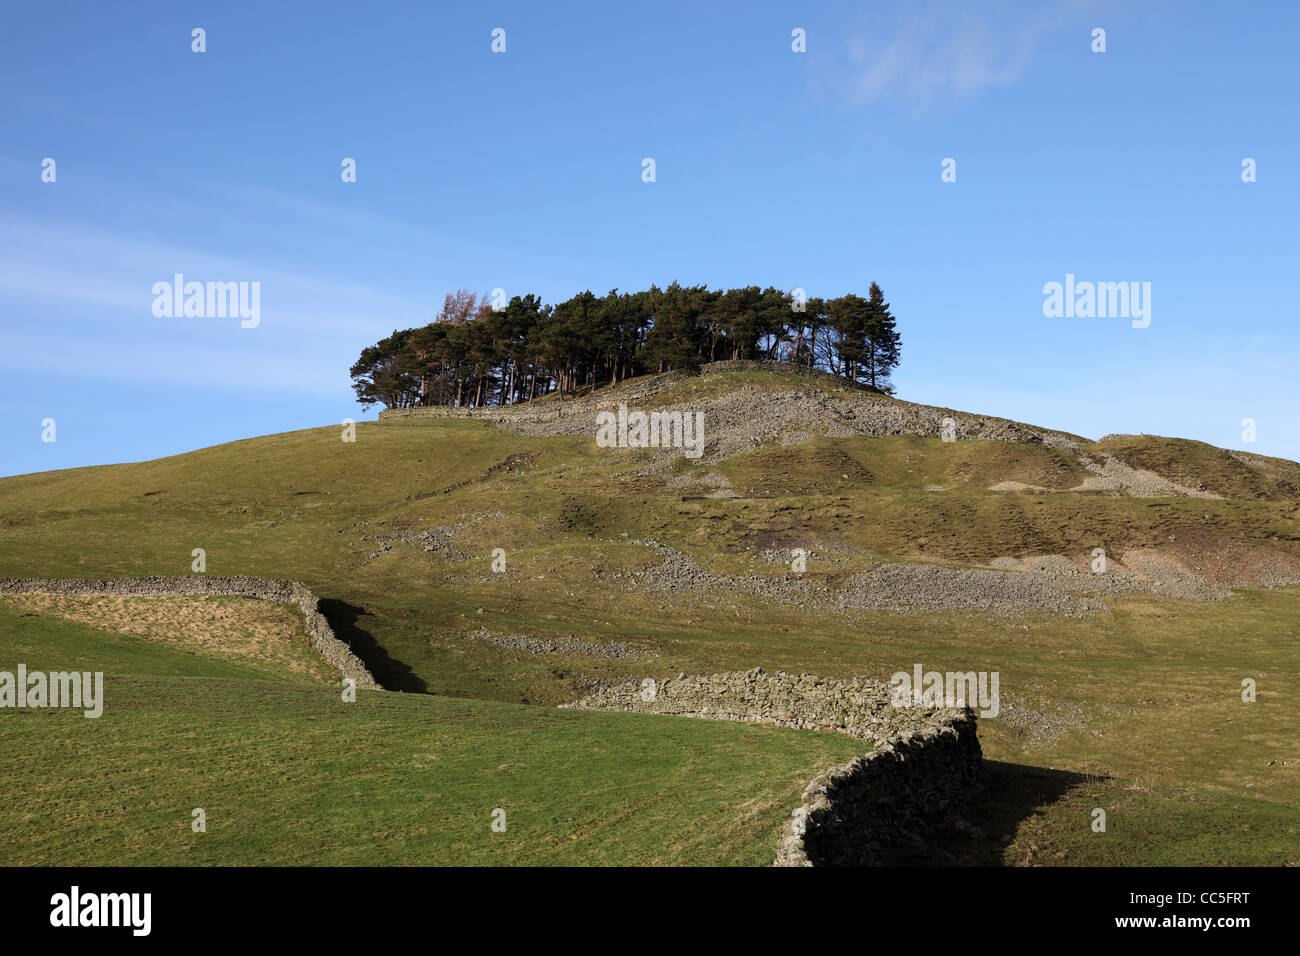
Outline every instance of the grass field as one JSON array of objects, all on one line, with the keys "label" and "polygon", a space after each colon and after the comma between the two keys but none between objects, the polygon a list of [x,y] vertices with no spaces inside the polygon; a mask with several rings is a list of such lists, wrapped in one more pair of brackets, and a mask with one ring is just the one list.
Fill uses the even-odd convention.
[{"label": "grass field", "polygon": [[[362,691],[354,704],[308,678],[270,680],[265,670],[49,617],[28,617],[0,607],[0,656],[25,661],[31,671],[75,668],[106,673],[104,716],[87,720],[80,711],[33,709],[0,713],[0,771],[9,798],[0,805],[0,864],[543,864],[770,863],[782,824],[809,779],[826,766],[851,759],[861,746],[848,738],[757,726],[538,708],[498,702]],[[207,832],[191,831],[194,808],[206,811]],[[505,809],[505,832],[492,832],[492,811]]]},{"label": "grass field", "polygon": [[[659,539],[716,574],[782,573],[753,559],[761,549],[812,548],[807,578],[833,586],[873,559],[983,564],[996,557],[1149,547],[1200,536],[1300,553],[1300,508],[1283,477],[1254,479],[1216,451],[1161,440],[1111,439],[1145,466],[1186,484],[1207,468],[1205,484],[1236,499],[1139,499],[1082,493],[1019,495],[987,490],[1007,479],[1063,490],[1080,482],[1078,463],[1046,447],[912,437],[819,439],[795,447],[761,446],[714,466],[675,465],[722,472],[740,497],[707,499],[638,472],[636,453],[611,457],[581,438],[524,438],[469,419],[360,423],[355,444],[341,443],[337,427],[256,438],[173,458],[0,480],[0,574],[51,577],[189,573],[192,548],[206,549],[208,573],[298,578],[326,599],[326,612],[385,685],[408,693],[364,696],[349,712],[326,691],[252,666],[193,655],[131,637],[98,640],[124,709],[64,738],[71,715],[0,716],[0,759],[20,811],[53,821],[7,842],[17,860],[195,861],[387,862],[768,862],[783,819],[814,772],[853,753],[855,742],[718,723],[556,711],[552,705],[581,696],[584,680],[754,668],[882,677],[912,666],[1000,671],[1003,695],[1033,720],[991,719],[979,725],[994,784],[975,821],[991,838],[960,853],[984,863],[1300,863],[1300,775],[1300,587],[1240,592],[1228,603],[1192,604],[1134,594],[1089,619],[956,613],[812,612],[728,593],[660,594],[625,590],[604,575],[656,563],[637,539]],[[83,643],[74,624],[0,614],[0,667],[15,663],[14,638],[64,654]],[[638,653],[618,660],[509,650],[475,633],[623,641]],[[455,555],[396,542],[385,552],[375,536],[450,526]],[[226,801],[202,841],[190,841],[188,812],[206,783]],[[194,746],[170,755],[159,734],[188,720]],[[501,805],[511,814],[511,840],[495,840],[486,814]],[[124,791],[102,802],[100,767],[134,767],[109,774]],[[1092,808],[1109,811],[1106,834],[1090,830]],[[488,570],[495,547],[508,553],[506,574]],[[1258,681],[1258,702],[1241,702],[1241,681]],[[701,772],[714,765],[716,792],[698,790]],[[110,760],[81,748],[96,733]],[[789,388],[758,373],[734,380]],[[38,721],[62,732],[34,735]]]}]

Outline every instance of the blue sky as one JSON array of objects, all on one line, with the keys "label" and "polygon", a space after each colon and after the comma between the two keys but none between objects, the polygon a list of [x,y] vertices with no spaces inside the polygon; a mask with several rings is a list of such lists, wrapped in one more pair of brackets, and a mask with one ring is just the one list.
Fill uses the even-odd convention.
[{"label": "blue sky", "polygon": [[[1296,304],[1300,71],[1293,51],[1300,19],[1295,3],[1055,2],[697,3],[673,4],[42,3],[11,6],[0,41],[0,391],[4,408],[0,475],[153,458],[240,438],[367,417],[353,401],[347,371],[361,349],[392,330],[430,321],[446,292],[461,287],[563,299],[581,290],[638,289],[653,283],[768,284],[831,297],[881,283],[904,336],[898,396],[1084,433],[1152,432],[1300,459],[1300,386]],[[238,319],[154,317],[152,286],[178,273],[200,281],[259,281],[261,324],[242,329]],[[1082,280],[1151,282],[1151,326],[1137,330],[1124,318],[1045,318],[1043,285],[1070,274]],[[342,158],[357,160],[357,182],[340,181]],[[657,182],[641,182],[642,158],[656,159]],[[491,52],[491,30],[506,29],[506,53]],[[791,51],[792,29],[806,30],[807,53]],[[1241,182],[1244,157],[1257,161],[1257,182]],[[941,162],[954,158],[958,181],[941,183]],[[191,52],[193,28],[206,30],[206,53]],[[1257,442],[1242,441],[1242,419],[1256,420]],[[1106,53],[1091,52],[1096,27],[1106,29]],[[56,442],[41,441],[43,419],[56,420]],[[44,158],[56,160],[56,181],[41,181]]]}]

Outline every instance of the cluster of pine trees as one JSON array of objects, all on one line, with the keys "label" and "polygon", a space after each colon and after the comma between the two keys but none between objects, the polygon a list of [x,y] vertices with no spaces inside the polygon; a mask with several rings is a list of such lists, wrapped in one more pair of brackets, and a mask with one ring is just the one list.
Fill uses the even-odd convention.
[{"label": "cluster of pine trees", "polygon": [[503,306],[464,290],[447,295],[441,313],[427,326],[396,332],[364,350],[350,371],[357,398],[367,408],[379,403],[391,409],[435,404],[460,407],[516,404],[558,390],[561,399],[586,387],[612,383],[647,372],[698,368],[700,364],[725,359],[767,359],[807,365],[891,394],[890,371],[898,365],[901,345],[894,318],[879,286],[873,282],[865,299],[852,293],[835,299],[803,298],[770,287],[717,290],[674,284],[631,294],[613,290],[601,297],[587,290],[555,306],[544,305],[536,295],[516,296]]}]

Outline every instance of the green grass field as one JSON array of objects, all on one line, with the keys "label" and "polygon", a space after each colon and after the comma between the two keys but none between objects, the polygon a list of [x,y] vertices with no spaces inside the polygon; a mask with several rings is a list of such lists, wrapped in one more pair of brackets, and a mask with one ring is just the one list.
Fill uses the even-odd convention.
[{"label": "green grass field", "polygon": [[[849,760],[861,747],[845,737],[756,726],[530,707],[497,702],[366,691],[347,704],[338,690],[305,680],[269,679],[265,672],[47,617],[23,617],[0,607],[0,656],[39,669],[103,670],[106,682],[104,715],[92,720],[73,710],[33,709],[0,713],[0,770],[8,797],[0,806],[1,864],[398,864],[768,864],[781,826],[809,779],[826,766]],[[207,832],[192,832],[192,809],[206,811]],[[492,832],[492,811],[505,810],[505,832]]]},{"label": "green grass field", "polygon": [[[909,437],[820,439],[795,447],[764,446],[709,467],[680,463],[669,474],[718,470],[741,497],[709,499],[637,473],[635,457],[603,455],[588,438],[523,438],[469,419],[360,423],[355,444],[342,443],[336,427],[265,436],[163,460],[0,479],[0,575],[59,577],[189,573],[192,548],[206,549],[208,573],[300,578],[325,599],[327,613],[384,684],[407,694],[367,694],[349,711],[331,692],[216,662],[100,635],[96,647],[121,706],[96,723],[77,716],[0,714],[0,760],[12,799],[2,818],[12,862],[586,862],[769,863],[783,819],[815,772],[854,753],[855,741],[726,724],[554,710],[591,680],[754,668],[882,677],[920,661],[929,669],[999,670],[1003,695],[1039,715],[1074,714],[1057,736],[1037,737],[1006,718],[980,722],[994,786],[976,815],[990,839],[961,853],[981,863],[1300,863],[1300,707],[1300,586],[1242,592],[1225,604],[1189,604],[1135,594],[1090,619],[957,613],[812,612],[727,593],[658,594],[624,590],[603,575],[656,564],[636,539],[657,538],[716,574],[782,573],[752,560],[762,548],[811,547],[807,578],[834,586],[873,559],[981,564],[998,557],[1144,547],[1200,536],[1300,553],[1300,510],[1283,477],[1252,479],[1218,453],[1159,440],[1118,439],[1127,454],[1185,484],[1201,466],[1231,499],[1137,499],[1085,493],[1020,495],[987,490],[1007,479],[1063,490],[1081,480],[1077,462],[1043,447]],[[474,636],[476,631],[627,642],[643,654],[615,660],[508,650]],[[16,664],[14,643],[58,656],[88,644],[78,629],[0,615],[0,667]],[[372,560],[373,536],[459,524],[460,559],[398,543]],[[209,810],[209,833],[196,840],[188,829],[191,806]],[[487,814],[502,805],[510,817],[508,838],[490,833]],[[778,388],[804,385],[757,373],[727,378]],[[490,573],[490,552],[506,549],[509,572]],[[1108,832],[1091,832],[1092,808],[1108,809]],[[1241,702],[1241,680],[1258,681],[1258,702]]]}]

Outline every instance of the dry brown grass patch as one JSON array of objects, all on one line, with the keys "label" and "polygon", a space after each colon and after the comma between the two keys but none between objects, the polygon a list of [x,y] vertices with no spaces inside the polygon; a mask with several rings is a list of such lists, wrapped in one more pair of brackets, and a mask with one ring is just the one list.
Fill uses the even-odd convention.
[{"label": "dry brown grass patch", "polygon": [[142,637],[177,647],[196,649],[230,659],[252,659],[295,674],[303,674],[323,682],[333,680],[333,670],[312,651],[300,615],[289,606],[258,599],[220,596],[64,595],[29,593],[1,597],[8,606],[24,612],[52,615],[103,630]]}]

